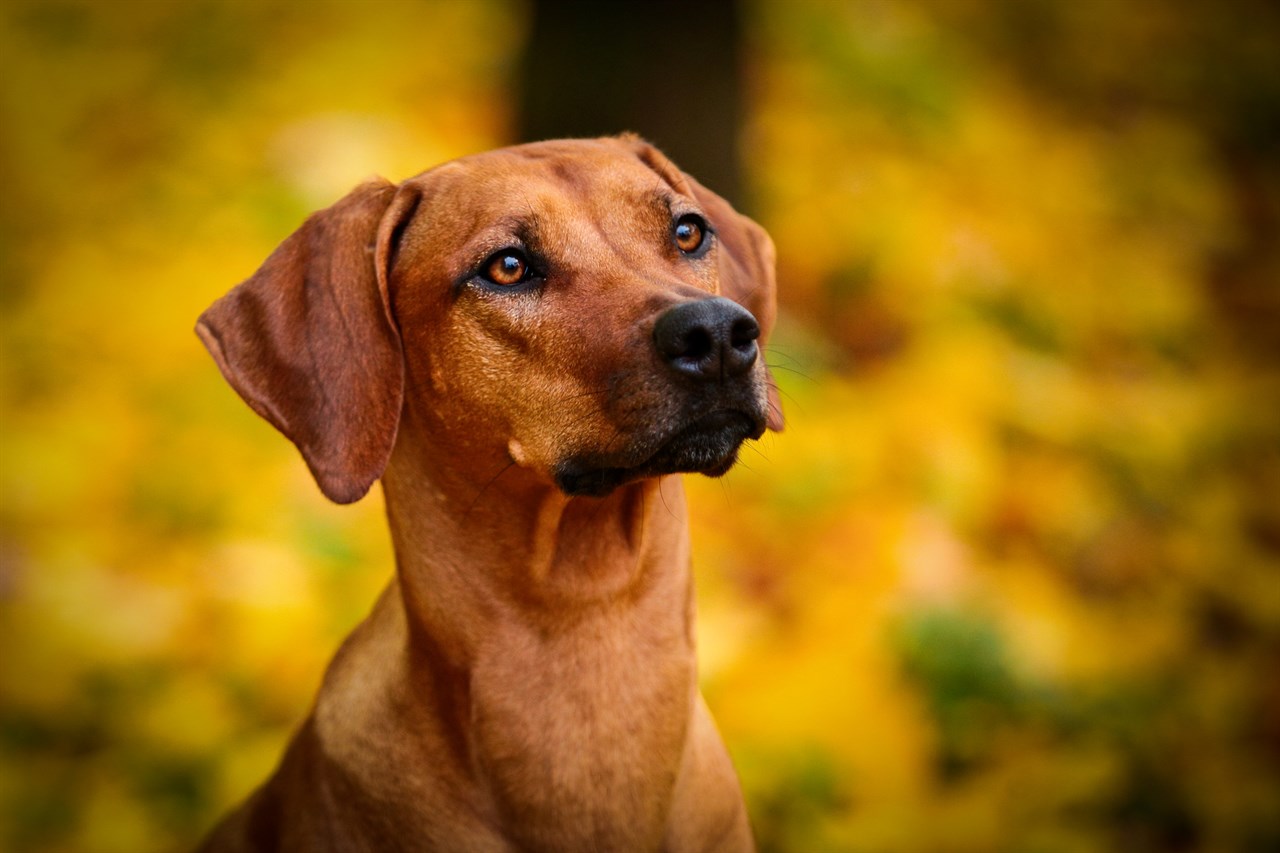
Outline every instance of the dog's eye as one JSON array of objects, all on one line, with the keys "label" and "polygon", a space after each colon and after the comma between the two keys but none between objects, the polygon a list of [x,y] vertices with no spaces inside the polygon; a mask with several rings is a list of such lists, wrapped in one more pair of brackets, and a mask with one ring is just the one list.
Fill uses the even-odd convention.
[{"label": "dog's eye", "polygon": [[481,275],[488,281],[496,285],[511,286],[518,284],[530,277],[530,267],[524,256],[518,251],[507,249],[494,254],[483,265]]},{"label": "dog's eye", "polygon": [[707,230],[705,221],[699,216],[695,214],[685,214],[677,220],[674,230],[674,239],[678,248],[686,254],[694,253],[703,245]]}]

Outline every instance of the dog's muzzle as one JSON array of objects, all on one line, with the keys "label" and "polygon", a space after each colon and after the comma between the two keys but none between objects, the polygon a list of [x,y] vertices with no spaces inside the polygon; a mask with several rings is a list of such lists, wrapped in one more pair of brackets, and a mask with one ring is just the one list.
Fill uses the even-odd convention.
[{"label": "dog's muzzle", "polygon": [[588,455],[566,458],[555,469],[556,484],[569,495],[603,496],[629,480],[675,473],[699,473],[720,477],[734,465],[742,442],[760,437],[765,429],[765,406],[751,373],[759,357],[759,325],[750,312],[728,299],[716,297],[682,303],[666,310],[655,323],[652,343],[686,400],[682,415],[668,426],[656,428],[647,438],[626,451],[608,457]]}]

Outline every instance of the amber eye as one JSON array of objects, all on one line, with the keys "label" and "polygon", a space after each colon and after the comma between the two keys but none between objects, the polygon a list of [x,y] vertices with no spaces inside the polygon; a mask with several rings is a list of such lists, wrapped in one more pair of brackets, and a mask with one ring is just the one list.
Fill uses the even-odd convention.
[{"label": "amber eye", "polygon": [[706,231],[706,225],[703,219],[695,214],[686,214],[677,220],[674,230],[674,239],[677,246],[683,253],[690,254],[697,251],[702,245],[705,239]]},{"label": "amber eye", "polygon": [[529,268],[528,263],[522,254],[514,250],[504,250],[497,253],[487,260],[483,268],[482,275],[486,280],[494,284],[505,286],[512,286],[523,282],[529,275]]}]

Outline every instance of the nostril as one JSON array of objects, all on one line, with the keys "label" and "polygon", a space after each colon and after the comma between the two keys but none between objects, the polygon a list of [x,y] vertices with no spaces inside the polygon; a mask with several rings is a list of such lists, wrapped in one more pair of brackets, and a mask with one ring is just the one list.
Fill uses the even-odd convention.
[{"label": "nostril", "polygon": [[757,340],[761,334],[756,320],[744,311],[743,314],[735,319],[728,330],[728,342],[730,347],[725,356],[725,372],[729,375],[737,376],[746,373],[758,358]]},{"label": "nostril", "polygon": [[673,354],[677,357],[691,361],[700,361],[710,356],[715,348],[715,344],[710,333],[705,327],[697,326],[688,330],[683,337],[681,351]]},{"label": "nostril", "polygon": [[738,317],[731,326],[729,338],[731,346],[740,350],[749,350],[754,346],[754,342],[759,338],[760,332],[759,326],[752,316]]},{"label": "nostril", "polygon": [[654,340],[658,350],[664,358],[673,363],[695,363],[710,356],[716,347],[711,333],[693,312],[677,309],[666,314],[659,320],[654,331]]}]

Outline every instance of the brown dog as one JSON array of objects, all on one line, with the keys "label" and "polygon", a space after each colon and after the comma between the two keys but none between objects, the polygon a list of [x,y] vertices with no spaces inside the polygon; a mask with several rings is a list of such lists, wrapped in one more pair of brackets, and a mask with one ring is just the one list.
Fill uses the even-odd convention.
[{"label": "brown dog", "polygon": [[204,850],[477,851],[741,851],[754,847],[735,772],[696,685],[690,547],[679,472],[725,473],[744,442],[782,424],[776,393],[758,349],[774,318],[773,246],[765,232],[635,136],[528,144],[450,162],[402,183],[370,182],[305,222],[254,274],[204,313],[196,329],[235,391],[297,445],[325,495],[346,504],[382,479],[397,562],[395,580],[332,661],[313,709],[271,779],[208,838]]}]

